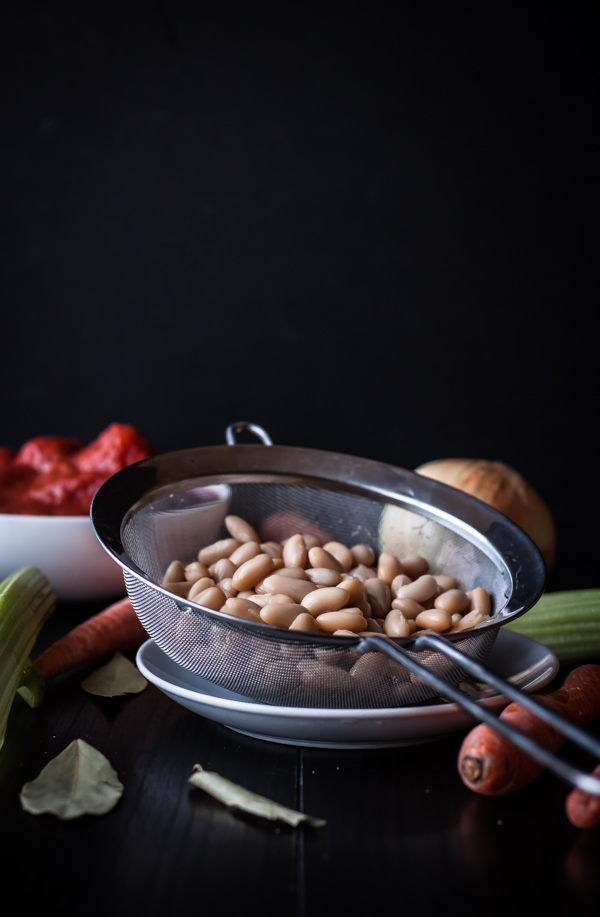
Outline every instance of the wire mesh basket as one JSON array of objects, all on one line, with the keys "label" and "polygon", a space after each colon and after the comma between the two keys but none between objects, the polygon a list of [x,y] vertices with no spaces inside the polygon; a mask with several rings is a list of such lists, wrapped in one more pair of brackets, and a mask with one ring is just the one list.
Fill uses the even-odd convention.
[{"label": "wire mesh basket", "polygon": [[92,507],[92,520],[99,540],[123,569],[126,586],[134,608],[150,636],[175,662],[220,686],[265,703],[292,706],[350,708],[404,706],[431,698],[438,690],[381,651],[382,643],[404,647],[407,654],[450,684],[465,678],[464,668],[434,646],[413,650],[409,638],[355,639],[291,631],[233,617],[175,596],[160,583],[171,560],[194,561],[201,547],[225,536],[224,517],[230,513],[248,520],[266,540],[283,539],[299,531],[316,531],[328,540],[368,544],[377,552],[425,555],[431,572],[450,573],[462,589],[482,586],[491,598],[493,614],[489,621],[447,639],[465,656],[479,661],[487,655],[502,624],[524,612],[537,600],[544,586],[545,568],[537,548],[519,528],[489,507],[459,491],[394,466],[340,454],[274,445],[259,427],[262,443],[236,443],[231,425],[226,445],[180,451],[145,460],[118,473],[99,490]]}]

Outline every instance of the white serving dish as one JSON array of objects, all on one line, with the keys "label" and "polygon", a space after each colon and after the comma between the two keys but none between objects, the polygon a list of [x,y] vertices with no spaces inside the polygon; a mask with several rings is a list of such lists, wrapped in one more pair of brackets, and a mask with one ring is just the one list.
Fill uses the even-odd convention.
[{"label": "white serving dish", "polygon": [[[122,568],[103,547],[95,534],[90,516],[45,516],[0,513],[0,580],[23,566],[36,566],[44,572],[54,587],[59,602],[106,600],[116,599],[127,595]],[[208,541],[219,530],[229,506],[230,488],[223,485],[216,485],[210,488],[211,500],[204,495],[201,500],[193,502],[194,494],[185,498],[193,503],[189,506],[174,493],[165,497],[157,506],[154,518],[158,536],[164,538],[173,532],[184,531],[192,522],[197,527],[200,513]],[[175,558],[165,556],[165,567],[167,562]]]},{"label": "white serving dish", "polygon": [[94,532],[89,516],[42,516],[1,513],[0,518],[0,580],[24,566],[36,566],[45,573],[55,589],[59,601],[89,601],[116,598],[126,595],[122,568],[102,548]]}]

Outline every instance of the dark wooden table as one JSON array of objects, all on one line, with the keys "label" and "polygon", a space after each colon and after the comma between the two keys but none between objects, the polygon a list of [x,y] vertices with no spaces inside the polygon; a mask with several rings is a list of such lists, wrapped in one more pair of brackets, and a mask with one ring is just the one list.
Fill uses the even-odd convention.
[{"label": "dark wooden table", "polygon": [[[578,830],[570,825],[563,810],[568,787],[548,773],[514,797],[488,798],[471,793],[457,776],[456,761],[462,735],[424,744],[385,750],[326,750],[277,744],[247,737],[192,713],[167,698],[151,683],[141,694],[109,699],[90,696],[80,686],[85,668],[49,683],[43,704],[34,712],[17,697],[0,757],[3,898],[14,889],[26,907],[56,907],[61,914],[159,915],[189,913],[317,915],[375,913],[384,907],[424,914],[475,912],[488,915],[531,912],[597,913],[600,890],[600,829]],[[125,787],[120,803],[107,815],[62,822],[51,815],[33,816],[22,811],[18,795],[23,784],[37,776],[42,767],[76,738],[83,738],[108,757]],[[288,806],[327,819],[324,828],[292,828],[235,813],[188,783],[195,763]],[[37,652],[97,607],[60,605],[41,635]],[[583,762],[573,750],[569,760]]]}]

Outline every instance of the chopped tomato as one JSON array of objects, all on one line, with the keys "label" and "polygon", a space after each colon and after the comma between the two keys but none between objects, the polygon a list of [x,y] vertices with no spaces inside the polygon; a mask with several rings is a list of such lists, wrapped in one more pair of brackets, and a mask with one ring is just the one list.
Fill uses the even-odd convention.
[{"label": "chopped tomato", "polygon": [[114,422],[87,446],[73,438],[50,436],[37,437],[27,442],[17,451],[0,446],[0,512],[16,514],[55,515],[88,515],[94,494],[102,483],[114,473],[132,463],[155,454],[157,450],[134,427]]}]

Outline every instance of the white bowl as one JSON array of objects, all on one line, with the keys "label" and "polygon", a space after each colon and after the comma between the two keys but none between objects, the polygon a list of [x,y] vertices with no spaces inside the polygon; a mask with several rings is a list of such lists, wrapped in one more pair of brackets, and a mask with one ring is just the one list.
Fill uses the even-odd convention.
[{"label": "white bowl", "polygon": [[107,554],[95,535],[89,516],[43,516],[12,514],[0,514],[0,580],[23,566],[35,566],[44,572],[54,587],[58,601],[86,601],[115,599],[126,594],[122,568]]}]

